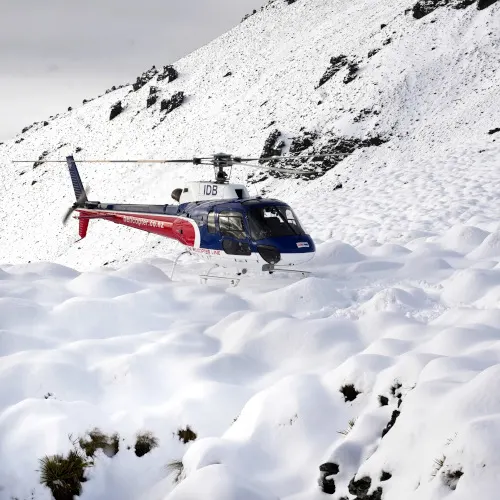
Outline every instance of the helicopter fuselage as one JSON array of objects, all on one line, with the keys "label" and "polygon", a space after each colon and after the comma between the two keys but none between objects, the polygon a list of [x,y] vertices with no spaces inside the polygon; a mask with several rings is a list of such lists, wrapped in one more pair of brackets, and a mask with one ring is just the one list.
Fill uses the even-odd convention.
[{"label": "helicopter fuselage", "polygon": [[85,237],[89,221],[93,219],[102,219],[177,240],[190,252],[216,264],[244,268],[261,268],[266,265],[291,266],[302,264],[312,259],[315,252],[315,246],[311,237],[305,233],[291,208],[281,201],[272,199],[253,198],[251,199],[210,200],[192,202],[175,205],[146,205],[107,203],[88,201],[78,210],[80,223],[80,237]]}]

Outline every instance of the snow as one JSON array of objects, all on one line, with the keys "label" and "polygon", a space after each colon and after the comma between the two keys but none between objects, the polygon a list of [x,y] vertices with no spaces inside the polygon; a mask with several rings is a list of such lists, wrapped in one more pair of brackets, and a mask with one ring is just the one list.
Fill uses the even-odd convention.
[{"label": "snow", "polygon": [[[183,500],[203,498],[223,500],[315,500],[329,497],[319,489],[321,463],[337,463],[334,500],[353,497],[351,480],[370,477],[369,495],[381,487],[383,500],[497,498],[500,437],[500,255],[499,136],[487,132],[500,125],[499,88],[500,3],[478,12],[474,5],[464,9],[440,8],[418,21],[403,12],[413,4],[394,1],[300,0],[290,5],[276,0],[236,28],[175,64],[180,79],[158,85],[162,99],[184,90],[188,100],[160,123],[159,109],[144,107],[150,84],[132,94],[124,87],[38,126],[0,146],[0,319],[0,500],[50,499],[50,491],[39,483],[39,458],[71,450],[73,439],[94,428],[121,435],[120,450],[113,458],[99,452],[82,490],[81,500]],[[390,140],[383,145],[358,150],[324,176],[311,182],[270,178],[249,188],[289,202],[317,244],[317,255],[308,267],[311,277],[246,274],[235,289],[218,282],[201,285],[197,277],[207,267],[193,257],[183,257],[171,278],[178,244],[102,221],[91,222],[87,238],[78,242],[75,221],[63,228],[60,217],[74,200],[66,167],[56,164],[11,164],[12,159],[37,158],[47,149],[49,159],[60,159],[81,147],[77,158],[173,158],[224,152],[257,156],[272,128],[281,130],[288,147],[300,129],[359,138],[378,134]],[[80,166],[82,178],[92,186],[92,198],[108,201],[166,203],[173,188],[212,174],[196,166]],[[360,60],[360,76],[345,86],[342,73],[316,89],[331,57],[343,54]],[[137,432],[151,431],[160,445],[140,458],[133,453]],[[166,465],[181,459],[185,470],[178,485]],[[127,109],[110,123],[110,106],[120,98]],[[176,434],[189,425],[197,439],[184,444]],[[340,389],[351,384],[360,394],[347,402]],[[358,121],[353,120],[365,107],[381,110]],[[247,172],[235,168],[232,181],[245,183]],[[382,50],[369,59],[366,54],[375,47]],[[393,476],[382,481],[382,471]]]}]

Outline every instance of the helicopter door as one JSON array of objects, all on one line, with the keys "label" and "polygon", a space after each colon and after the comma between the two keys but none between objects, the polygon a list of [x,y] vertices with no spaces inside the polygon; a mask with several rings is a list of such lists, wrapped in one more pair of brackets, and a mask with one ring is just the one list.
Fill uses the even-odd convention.
[{"label": "helicopter door", "polygon": [[224,252],[230,255],[251,256],[251,251],[248,237],[246,233],[243,219],[243,215],[239,212],[231,211],[221,211],[218,218],[222,244]]}]

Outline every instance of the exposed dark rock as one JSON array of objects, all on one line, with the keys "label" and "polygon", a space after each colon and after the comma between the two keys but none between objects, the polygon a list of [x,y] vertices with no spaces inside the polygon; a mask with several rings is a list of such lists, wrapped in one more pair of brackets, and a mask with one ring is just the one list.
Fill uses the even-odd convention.
[{"label": "exposed dark rock", "polygon": [[147,99],[147,108],[151,107],[153,105],[157,102],[158,98],[157,91],[158,90],[157,87],[153,86],[151,86],[149,95]]},{"label": "exposed dark rock", "polygon": [[387,397],[382,395],[379,395],[378,398],[380,406],[387,406],[389,401]]},{"label": "exposed dark rock", "polygon": [[24,141],[24,138],[21,138],[17,140],[16,139],[15,143],[18,144]]},{"label": "exposed dark rock", "polygon": [[368,116],[373,114],[374,115],[378,116],[380,113],[380,111],[375,109],[376,110],[369,108],[363,108],[359,113],[353,120],[356,123],[361,121]]},{"label": "exposed dark rock", "polygon": [[73,108],[70,106],[69,108],[68,106],[68,111],[72,111]]},{"label": "exposed dark rock", "polygon": [[159,82],[165,80],[169,83],[177,79],[178,77],[178,73],[172,65],[166,65],[168,66],[164,66],[162,71],[159,75],[158,73],[157,81]]},{"label": "exposed dark rock", "polygon": [[344,395],[345,402],[350,402],[355,400],[356,398],[361,392],[356,390],[353,384],[346,384],[340,388],[340,392]]},{"label": "exposed dark rock", "polygon": [[477,4],[477,8],[478,10],[482,10],[494,4],[497,0],[478,0]]},{"label": "exposed dark rock", "polygon": [[120,101],[119,101],[114,104],[113,104],[111,108],[109,120],[113,120],[114,118],[120,114],[121,114],[124,109],[122,106],[122,102]]},{"label": "exposed dark rock", "polygon": [[78,153],[82,151],[82,148],[80,147],[76,147],[75,152]]},{"label": "exposed dark rock", "polygon": [[158,74],[158,70],[153,65],[152,68],[151,68],[138,77],[137,77],[136,81],[133,85],[133,91],[137,91],[145,85],[153,78]]},{"label": "exposed dark rock", "polygon": [[391,418],[387,425],[383,430],[382,433],[382,437],[383,437],[391,430],[400,414],[400,411],[398,410],[394,410],[391,416]]},{"label": "exposed dark rock", "polygon": [[178,439],[184,443],[185,444],[191,441],[193,441],[197,439],[197,434],[188,426],[187,425],[186,429],[179,429],[177,433]]},{"label": "exposed dark rock", "polygon": [[474,3],[477,0],[461,0],[457,3],[451,6],[455,9],[462,9],[466,8]]},{"label": "exposed dark rock", "polygon": [[371,483],[371,477],[366,476],[356,481],[354,476],[350,482],[348,486],[348,491],[352,494],[362,498],[366,498],[368,490],[370,489]]},{"label": "exposed dark rock", "polygon": [[319,467],[320,472],[324,472],[328,475],[335,475],[339,473],[339,465],[335,463],[331,462],[322,463]]},{"label": "exposed dark rock", "polygon": [[496,128],[489,130],[488,133],[490,135],[500,132],[500,128]]},{"label": "exposed dark rock", "polygon": [[43,126],[48,126],[49,124],[49,122],[48,121],[44,121],[43,124]]},{"label": "exposed dark rock", "polygon": [[277,121],[273,120],[265,127],[268,128],[274,125],[276,122]]},{"label": "exposed dark rock", "polygon": [[26,172],[27,171],[23,171],[19,173],[19,176],[21,176],[25,174]]},{"label": "exposed dark rock", "polygon": [[183,103],[185,98],[182,91],[175,94],[169,99],[163,99],[161,102],[160,110],[165,111],[165,115],[171,112],[177,108]]},{"label": "exposed dark rock", "polygon": [[344,188],[343,187],[343,184],[339,182],[339,183],[336,184],[333,189],[334,191],[340,189]]},{"label": "exposed dark rock", "polygon": [[230,71],[229,71],[224,75],[223,76],[223,77],[227,77],[232,76],[232,72]]},{"label": "exposed dark rock", "polygon": [[247,14],[242,18],[241,22],[243,22],[253,15],[257,13],[257,10],[254,9],[252,13],[248,14]]},{"label": "exposed dark rock", "polygon": [[[281,142],[277,140],[281,138],[281,133],[278,129],[274,129],[269,135],[265,142],[261,155],[261,157],[280,156],[281,154],[281,150],[277,145]],[[265,162],[259,159],[259,163],[263,163]]]},{"label": "exposed dark rock", "polygon": [[330,65],[320,79],[318,86],[315,88],[318,88],[323,85],[335,75],[339,71],[348,64],[348,60],[347,56],[341,54],[341,55],[334,57],[330,58]]},{"label": "exposed dark rock", "polygon": [[31,183],[32,186],[38,182],[37,180],[33,180]]},{"label": "exposed dark rock", "polygon": [[48,156],[49,152],[49,151],[46,150],[39,156],[38,161],[36,161],[33,165],[33,169],[37,168],[45,162],[43,160]]},{"label": "exposed dark rock", "polygon": [[388,472],[384,471],[383,470],[380,477],[380,481],[383,482],[388,480],[392,478],[392,474]]},{"label": "exposed dark rock", "polygon": [[323,493],[334,494],[336,490],[335,481],[331,476],[338,474],[339,470],[338,464],[329,462],[323,464],[319,466],[320,472],[320,477],[318,483]]},{"label": "exposed dark rock", "polygon": [[357,62],[352,61],[348,63],[348,74],[344,77],[343,81],[345,85],[351,82],[357,77],[357,73],[359,69],[359,66]]},{"label": "exposed dark rock", "polygon": [[148,108],[152,106],[157,102],[158,98],[157,94],[148,96],[147,101],[147,108]]},{"label": "exposed dark rock", "polygon": [[382,49],[378,48],[375,48],[377,49],[373,49],[368,52],[368,58],[370,58],[374,56],[376,54]]},{"label": "exposed dark rock", "polygon": [[385,23],[381,24],[380,28],[383,29],[387,26],[387,24],[383,24]]},{"label": "exposed dark rock", "polygon": [[24,127],[21,132],[23,134],[25,133],[33,127],[33,125],[29,125],[31,126]]},{"label": "exposed dark rock", "polygon": [[290,5],[296,2],[298,0],[285,0],[285,2],[289,5]]},{"label": "exposed dark rock", "polygon": [[294,155],[298,155],[307,149],[311,147],[318,138],[318,134],[314,132],[305,132],[303,136],[295,137],[292,141],[290,148],[290,153]]},{"label": "exposed dark rock", "polygon": [[[326,141],[319,147],[314,146],[316,140],[321,139],[316,133],[304,131],[302,127],[302,135],[295,137],[292,141],[290,153],[295,156],[301,153],[305,156],[298,158],[294,158],[294,156],[287,156],[279,160],[271,160],[265,163],[270,166],[276,165],[289,168],[297,167],[306,170],[310,170],[310,172],[303,174],[298,174],[301,179],[306,180],[311,180],[322,176],[355,151],[360,148],[380,145],[388,141],[379,137],[374,137],[363,140],[356,139],[332,137]],[[274,139],[270,137],[266,140],[271,145],[265,149],[277,149],[278,141],[279,136],[275,135]],[[267,175],[276,178],[290,177],[290,174],[285,174],[271,170]],[[264,179],[256,177],[254,174],[248,174],[247,181],[251,183],[259,182]],[[310,152],[310,155],[305,155],[304,152]],[[279,156],[272,153],[268,156]],[[276,130],[272,132],[276,135]],[[266,156],[262,153],[261,157]],[[276,153],[280,154],[281,150]]]},{"label": "exposed dark rock", "polygon": [[419,0],[413,7],[412,12],[413,10],[413,17],[416,19],[420,19],[429,14],[441,6],[444,5],[447,0]]},{"label": "exposed dark rock", "polygon": [[392,41],[392,37],[391,39],[390,37],[386,39],[382,44],[385,46],[391,43]]},{"label": "exposed dark rock", "polygon": [[321,105],[322,103],[322,102],[320,99],[317,103],[317,105]]}]

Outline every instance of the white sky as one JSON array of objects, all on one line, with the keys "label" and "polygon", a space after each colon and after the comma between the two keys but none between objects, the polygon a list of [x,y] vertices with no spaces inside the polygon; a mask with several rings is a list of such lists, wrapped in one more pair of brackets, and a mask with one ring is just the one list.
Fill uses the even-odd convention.
[{"label": "white sky", "polygon": [[235,26],[245,14],[265,4],[267,0],[140,0],[87,0],[77,2],[73,0],[0,0],[0,141],[12,137],[25,126],[53,115],[71,106],[79,105],[84,98],[94,97],[113,85],[134,81],[136,76],[153,65],[161,66],[175,61]]}]

